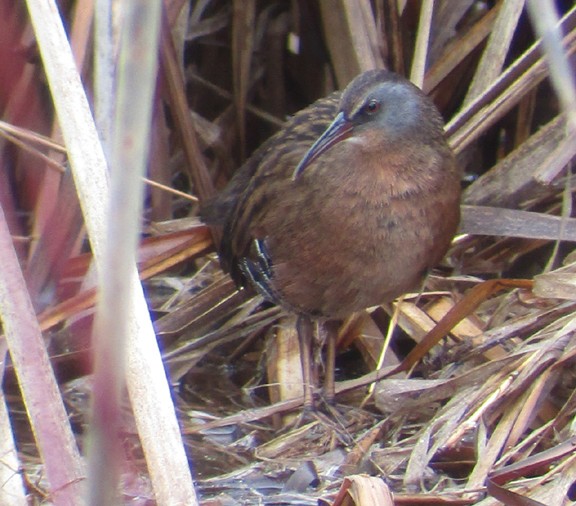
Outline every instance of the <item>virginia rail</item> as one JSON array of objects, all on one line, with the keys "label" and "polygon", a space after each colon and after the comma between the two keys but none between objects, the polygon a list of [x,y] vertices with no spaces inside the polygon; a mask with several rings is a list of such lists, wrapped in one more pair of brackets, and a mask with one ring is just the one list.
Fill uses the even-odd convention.
[{"label": "virginia rail", "polygon": [[403,77],[385,70],[371,70],[356,77],[342,93],[336,92],[318,101],[294,115],[281,130],[263,144],[237,172],[223,191],[203,207],[202,214],[208,224],[224,227],[219,252],[222,265],[241,286],[252,287],[268,300],[297,314],[305,388],[305,405],[312,405],[309,353],[313,319],[325,322],[346,317],[357,311],[390,301],[411,289],[418,288],[427,271],[442,259],[458,227],[461,175],[443,132],[443,120],[431,100],[419,89]]}]

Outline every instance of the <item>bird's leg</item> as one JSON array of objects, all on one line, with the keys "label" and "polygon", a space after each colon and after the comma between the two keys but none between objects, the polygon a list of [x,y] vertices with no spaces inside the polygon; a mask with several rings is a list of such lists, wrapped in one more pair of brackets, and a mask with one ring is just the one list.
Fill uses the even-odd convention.
[{"label": "bird's leg", "polygon": [[322,324],[323,331],[325,335],[326,356],[325,361],[324,392],[324,398],[328,404],[332,404],[335,397],[335,361],[336,355],[337,333],[339,322],[330,320]]},{"label": "bird's leg", "polygon": [[304,397],[303,402],[305,410],[312,410],[314,406],[313,401],[313,389],[314,387],[312,379],[311,359],[313,331],[313,325],[311,319],[305,315],[299,315],[296,324],[300,348],[300,353],[303,379]]}]

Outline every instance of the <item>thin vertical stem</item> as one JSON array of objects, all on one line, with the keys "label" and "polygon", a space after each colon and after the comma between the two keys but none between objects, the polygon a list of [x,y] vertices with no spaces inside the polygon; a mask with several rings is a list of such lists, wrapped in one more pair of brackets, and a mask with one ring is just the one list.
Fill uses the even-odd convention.
[{"label": "thin vertical stem", "polygon": [[54,504],[74,506],[82,504],[84,472],[83,466],[49,359],[41,332],[12,241],[3,210],[0,207],[0,256],[2,260],[2,267],[0,271],[0,317],[12,360],[36,442],[45,467],[46,475],[50,484],[51,499]]},{"label": "thin vertical stem", "polygon": [[411,71],[410,80],[419,87],[422,88],[426,69],[426,64],[428,52],[430,33],[432,21],[433,13],[434,0],[423,0],[421,8],[414,56]]}]

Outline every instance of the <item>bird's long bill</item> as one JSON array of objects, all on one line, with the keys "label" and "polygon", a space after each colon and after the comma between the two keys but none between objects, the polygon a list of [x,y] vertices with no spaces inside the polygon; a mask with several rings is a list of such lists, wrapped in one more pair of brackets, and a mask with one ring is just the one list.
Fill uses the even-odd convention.
[{"label": "bird's long bill", "polygon": [[347,120],[341,111],[335,118],[328,128],[324,132],[315,142],[300,161],[293,174],[292,179],[296,180],[309,165],[323,153],[339,142],[351,136],[351,132],[353,127],[352,123]]}]

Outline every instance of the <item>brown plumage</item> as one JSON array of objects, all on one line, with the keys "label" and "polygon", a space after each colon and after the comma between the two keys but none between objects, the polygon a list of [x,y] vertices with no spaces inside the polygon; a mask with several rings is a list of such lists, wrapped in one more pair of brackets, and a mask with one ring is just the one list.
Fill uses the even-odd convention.
[{"label": "brown plumage", "polygon": [[220,261],[239,284],[253,287],[268,299],[305,318],[335,319],[345,317],[356,311],[392,300],[407,291],[418,287],[423,275],[443,257],[457,228],[459,218],[460,172],[444,136],[442,118],[430,99],[406,79],[383,69],[361,73],[344,91],[319,100],[290,119],[284,128],[262,145],[240,169],[223,192],[205,206],[202,214],[208,223],[223,226]]}]

